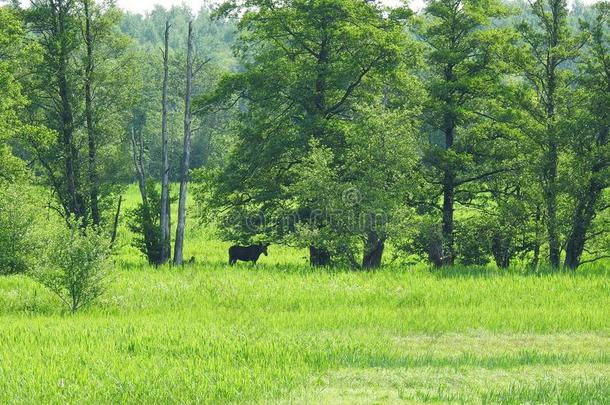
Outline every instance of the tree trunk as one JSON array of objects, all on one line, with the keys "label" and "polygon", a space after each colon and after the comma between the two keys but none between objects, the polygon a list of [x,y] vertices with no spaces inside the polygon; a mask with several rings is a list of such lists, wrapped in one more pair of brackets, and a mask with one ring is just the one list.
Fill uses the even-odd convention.
[{"label": "tree trunk", "polygon": [[[573,270],[579,266],[586,241],[586,235],[596,213],[595,208],[606,184],[599,181],[599,174],[608,168],[608,161],[602,157],[598,157],[592,164],[589,183],[586,189],[579,199],[572,218],[572,225],[566,248],[565,266]],[[603,127],[599,130],[596,142],[598,148],[607,147],[610,127]]]},{"label": "tree trunk", "polygon": [[[572,225],[571,230],[566,247],[566,256],[564,264],[567,267],[574,270],[579,266],[586,242],[587,232],[591,224],[596,213],[596,206],[604,188],[604,184],[600,183],[598,176],[603,170],[607,168],[608,162],[597,160],[591,169],[591,177],[587,187],[576,205],[572,219]],[[608,138],[608,128],[605,128],[600,131],[600,135],[597,142],[599,147],[607,145]]]},{"label": "tree trunk", "polygon": [[566,255],[564,263],[567,268],[574,270],[579,266],[586,240],[586,233],[592,221],[594,213],[594,204],[598,197],[599,196],[596,194],[584,196],[578,203],[573,218],[572,228],[568,240],[566,247]]},{"label": "tree trunk", "polygon": [[443,264],[443,252],[442,241],[438,238],[434,238],[430,240],[428,248],[428,260],[436,267],[441,267]]},{"label": "tree trunk", "polygon": [[113,247],[116,240],[118,228],[123,196],[122,193],[119,197],[117,208],[114,218],[113,224],[113,228],[112,232],[110,245]]},{"label": "tree trunk", "polygon": [[331,262],[331,257],[330,253],[326,248],[320,247],[310,246],[309,250],[310,252],[310,265],[314,267],[328,266]]},{"label": "tree trunk", "polygon": [[540,230],[541,212],[541,208],[539,204],[536,206],[535,225],[535,238],[533,246],[533,253],[534,255],[530,266],[535,269],[538,267],[540,255]]},{"label": "tree trunk", "polygon": [[144,240],[147,258],[150,264],[156,265],[160,264],[159,256],[155,239],[155,235],[156,231],[152,217],[146,191],[146,176],[143,163],[143,145],[141,129],[138,132],[138,140],[136,140],[136,129],[132,127],[131,136],[133,159],[142,201],[143,213],[142,223]]},{"label": "tree trunk", "polygon": [[64,151],[66,184],[67,182],[68,202],[69,212],[80,219],[84,219],[85,215],[84,208],[84,202],[79,189],[78,166],[78,150],[74,144],[73,136],[74,126],[72,106],[70,98],[72,94],[67,77],[68,53],[67,34],[65,24],[67,10],[64,4],[54,4],[53,10],[56,14],[59,40],[59,49],[57,79],[60,102],[60,109],[61,121],[60,128],[62,144]]},{"label": "tree trunk", "polygon": [[364,250],[362,267],[366,269],[370,269],[379,268],[382,262],[382,258],[385,246],[385,240],[379,237],[378,232],[370,231],[367,236]]},{"label": "tree trunk", "polygon": [[92,221],[94,226],[99,226],[100,222],[99,201],[99,178],[97,174],[97,153],[93,107],[92,80],[93,73],[95,68],[94,63],[93,46],[93,36],[91,30],[91,17],[89,0],[84,0],[85,24],[86,63],[85,70],[85,112],[88,141],[88,153],[89,163],[88,167],[90,186],[90,201]]},{"label": "tree trunk", "polygon": [[493,236],[492,243],[492,252],[496,265],[500,268],[504,269],[509,267],[512,254],[512,248],[511,250],[512,240],[504,238],[501,234],[497,234]]},{"label": "tree trunk", "polygon": [[443,185],[443,210],[442,239],[442,265],[453,265],[454,261],[454,198],[454,178],[453,174],[450,170],[446,170]]},{"label": "tree trunk", "polygon": [[547,158],[546,181],[544,193],[546,206],[547,224],[547,229],[549,248],[549,259],[550,263],[553,268],[558,268],[560,264],[560,247],[559,236],[557,226],[557,167],[558,163],[557,146],[554,142],[551,142]]},{"label": "tree trunk", "polygon": [[[557,197],[558,191],[557,178],[559,149],[558,151],[555,97],[558,83],[556,70],[558,69],[557,57],[554,53],[550,53],[546,58],[545,69],[546,67],[546,128],[547,148],[545,160],[543,196],[545,200],[547,225],[547,233],[549,248],[549,260],[552,267],[556,269],[560,267],[560,245],[557,218]],[[552,25],[548,26],[550,36],[549,41],[549,46],[551,49],[559,45],[560,39],[560,15],[563,4],[555,1],[551,7],[552,21]]]},{"label": "tree trunk", "polygon": [[169,142],[167,110],[167,99],[169,75],[168,59],[169,53],[169,34],[171,25],[166,20],[163,58],[164,70],[164,74],[162,92],[162,160],[160,216],[161,240],[161,262],[167,262],[171,255],[170,220],[170,189],[169,174],[170,170],[169,165]]},{"label": "tree trunk", "polygon": [[174,258],[174,264],[179,265],[183,263],[183,250],[185,226],[186,214],[186,206],[188,179],[190,160],[191,122],[192,118],[191,113],[192,77],[193,53],[192,24],[191,20],[188,27],[187,54],[186,84],[185,101],[184,126],[184,146],[181,173],[179,202],[178,213],[178,221],[177,225]]},{"label": "tree trunk", "polygon": [[[442,265],[453,265],[454,261],[454,210],[455,188],[455,174],[452,168],[446,168],[444,171],[443,185],[442,230]],[[453,148],[455,133],[455,120],[451,113],[447,113],[445,120],[445,149],[449,150]]]}]

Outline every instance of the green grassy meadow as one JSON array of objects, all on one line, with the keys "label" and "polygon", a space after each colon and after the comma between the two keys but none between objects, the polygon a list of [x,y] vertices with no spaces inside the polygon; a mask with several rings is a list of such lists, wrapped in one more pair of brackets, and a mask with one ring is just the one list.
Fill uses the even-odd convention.
[{"label": "green grassy meadow", "polygon": [[[0,277],[0,404],[43,403],[344,403],[551,403],[610,404],[610,275],[604,266],[584,268],[575,274],[524,275],[515,270],[504,274],[490,269],[433,271],[423,267],[409,268],[392,265],[376,272],[353,272],[345,270],[313,270],[307,266],[304,252],[271,246],[269,257],[262,257],[257,266],[242,264],[232,268],[225,265],[227,244],[214,240],[213,234],[191,222],[184,257],[197,256],[194,266],[151,268],[129,244],[130,236],[125,227],[121,227],[119,249],[113,258],[112,281],[109,292],[92,306],[74,315],[68,314],[51,294],[24,276]],[[134,189],[129,190],[128,204],[138,200]]]}]

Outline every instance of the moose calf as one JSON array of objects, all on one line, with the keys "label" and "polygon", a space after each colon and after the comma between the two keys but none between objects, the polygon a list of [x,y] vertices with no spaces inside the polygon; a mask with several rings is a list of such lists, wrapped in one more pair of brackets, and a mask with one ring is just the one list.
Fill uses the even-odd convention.
[{"label": "moose calf", "polygon": [[259,258],[261,254],[268,256],[267,245],[260,244],[258,245],[253,245],[245,247],[235,245],[229,248],[229,264],[232,265],[238,261],[249,261],[255,264]]}]

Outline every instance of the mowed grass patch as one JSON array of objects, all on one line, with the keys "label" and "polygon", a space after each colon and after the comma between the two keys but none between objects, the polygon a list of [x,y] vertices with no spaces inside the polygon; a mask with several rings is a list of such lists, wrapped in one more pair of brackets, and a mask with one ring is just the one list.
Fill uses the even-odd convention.
[{"label": "mowed grass patch", "polygon": [[130,267],[116,269],[110,292],[96,305],[74,316],[65,314],[54,297],[24,277],[0,278],[0,403],[166,402],[267,402],[272,401],[344,403],[449,401],[466,402],[527,402],[526,397],[543,403],[565,398],[565,402],[602,403],[608,392],[610,367],[610,278],[599,275],[560,275],[538,276],[500,275],[453,277],[395,268],[374,272],[320,271],[303,266],[262,265],[248,266],[197,265],[188,267],[136,270]]},{"label": "mowed grass patch", "polygon": [[491,404],[504,403],[514,404],[555,403],[606,404],[610,395],[609,366],[605,365],[587,366],[583,364],[563,366],[526,366],[508,369],[494,369],[456,364],[444,367],[431,367],[427,366],[396,369],[345,369],[333,371],[321,377],[311,381],[311,386],[300,392],[293,393],[289,398],[279,400],[275,403],[327,403],[338,404],[403,403],[487,403]]}]

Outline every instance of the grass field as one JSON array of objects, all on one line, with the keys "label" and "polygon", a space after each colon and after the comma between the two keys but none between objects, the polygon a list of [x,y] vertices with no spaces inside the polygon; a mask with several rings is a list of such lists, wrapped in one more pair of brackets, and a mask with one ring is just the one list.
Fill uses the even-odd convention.
[{"label": "grass field", "polygon": [[68,315],[49,293],[23,276],[0,277],[0,403],[386,403],[610,403],[610,277],[607,270],[591,267],[574,274],[530,276],[486,270],[432,272],[424,268],[389,267],[377,272],[353,272],[338,270],[313,270],[306,266],[303,253],[273,246],[257,267],[242,265],[231,268],[224,265],[227,244],[216,241],[204,229],[190,228],[185,256],[196,255],[195,266],[151,268],[128,245],[129,235],[122,229],[122,245],[114,259],[111,290],[95,305],[75,315]]}]

